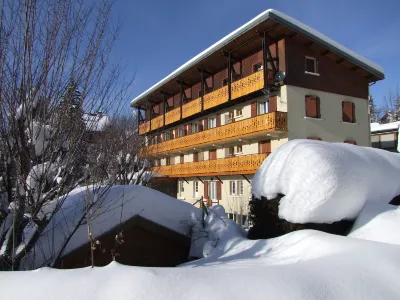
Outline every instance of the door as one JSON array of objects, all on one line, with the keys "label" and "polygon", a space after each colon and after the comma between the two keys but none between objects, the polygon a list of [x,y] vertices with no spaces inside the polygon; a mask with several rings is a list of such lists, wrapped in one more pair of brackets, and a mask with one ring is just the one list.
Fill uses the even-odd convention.
[{"label": "door", "polygon": [[260,154],[264,154],[271,153],[271,142],[270,140],[266,140],[264,141],[260,141],[259,144],[259,152]]},{"label": "door", "polygon": [[209,160],[216,160],[217,158],[217,153],[216,149],[212,149],[214,150],[209,150]]}]

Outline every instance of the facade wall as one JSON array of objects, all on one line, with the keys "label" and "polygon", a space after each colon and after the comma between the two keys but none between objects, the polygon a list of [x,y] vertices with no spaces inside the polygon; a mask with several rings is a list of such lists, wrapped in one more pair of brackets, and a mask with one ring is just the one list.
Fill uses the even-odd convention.
[{"label": "facade wall", "polygon": [[[317,137],[324,141],[335,142],[354,141],[361,146],[369,146],[369,132],[368,100],[359,98],[319,91],[286,85],[281,88],[287,97],[288,117],[288,134],[289,140],[293,139],[304,138]],[[305,117],[305,95],[314,95],[319,97],[320,101],[320,108],[321,118],[309,118]],[[342,101],[349,101],[354,103],[355,111],[355,123],[342,122]]]}]

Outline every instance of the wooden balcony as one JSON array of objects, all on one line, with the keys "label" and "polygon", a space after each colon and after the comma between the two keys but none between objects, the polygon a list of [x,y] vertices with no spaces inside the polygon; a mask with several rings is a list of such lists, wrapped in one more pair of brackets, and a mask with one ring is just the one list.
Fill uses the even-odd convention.
[{"label": "wooden balcony", "polygon": [[204,176],[229,175],[242,174],[253,174],[257,171],[268,154],[253,154],[255,155],[250,155],[228,158],[195,162],[166,166],[155,167],[154,171],[162,175],[170,177],[181,177]]},{"label": "wooden balcony", "polygon": [[[236,81],[231,84],[231,99],[233,100],[260,90],[264,87],[264,76],[263,69],[246,77]],[[204,110],[206,110],[220,105],[227,102],[229,98],[228,85],[205,95],[204,96]],[[201,112],[201,98],[198,98],[188,103],[187,103],[182,106],[182,119],[186,118]],[[180,120],[180,106],[166,113],[165,118],[165,125],[171,124]],[[151,130],[157,129],[163,126],[163,119],[162,115],[152,119]],[[146,123],[141,125],[139,129],[139,134],[143,134],[149,132],[149,120]],[[268,70],[268,80],[272,82],[272,70]]]},{"label": "wooden balcony", "polygon": [[143,149],[143,155],[154,155],[166,153],[173,151],[182,150],[194,147],[223,141],[222,142],[253,135],[261,133],[282,132],[287,132],[287,112],[272,112],[251,118],[250,118],[237,122],[210,129],[171,140],[161,143],[149,146]]}]

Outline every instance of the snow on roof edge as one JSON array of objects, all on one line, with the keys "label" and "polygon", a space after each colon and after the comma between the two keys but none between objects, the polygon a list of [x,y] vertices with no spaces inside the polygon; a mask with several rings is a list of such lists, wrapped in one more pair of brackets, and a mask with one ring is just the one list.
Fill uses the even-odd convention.
[{"label": "snow on roof edge", "polygon": [[400,125],[400,121],[396,121],[398,122],[393,122],[384,124],[376,123],[371,123],[370,128],[371,133],[378,133],[378,132],[394,130],[395,131],[399,129]]},{"label": "snow on roof edge", "polygon": [[173,78],[177,76],[230,42],[245,32],[246,32],[269,18],[274,19],[287,26],[322,44],[326,47],[343,56],[357,64],[361,67],[366,69],[380,78],[384,80],[384,69],[379,65],[358,54],[354,51],[338,43],[311,27],[275,9],[268,9],[246,23],[221,39],[185,63],[168,75],[155,84],[133,99],[130,104],[132,107],[137,102]]}]

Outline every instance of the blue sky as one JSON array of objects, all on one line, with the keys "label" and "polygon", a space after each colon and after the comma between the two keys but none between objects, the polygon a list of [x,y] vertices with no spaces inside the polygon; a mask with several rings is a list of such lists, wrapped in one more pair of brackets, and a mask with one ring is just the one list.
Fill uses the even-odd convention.
[{"label": "blue sky", "polygon": [[384,96],[391,90],[395,90],[400,83],[400,0],[383,0],[379,1],[365,0],[283,0],[277,1],[241,0],[204,0],[200,1],[166,0],[125,1],[119,0],[115,8],[114,17],[123,20],[123,27],[114,52],[116,56],[126,66],[128,75],[136,74],[132,95],[136,96],[167,75],[191,58],[215,42],[267,9],[273,8],[281,11],[316,29],[331,38],[382,66],[385,71],[386,79],[375,84],[371,89],[371,93],[378,104],[383,102]]}]

